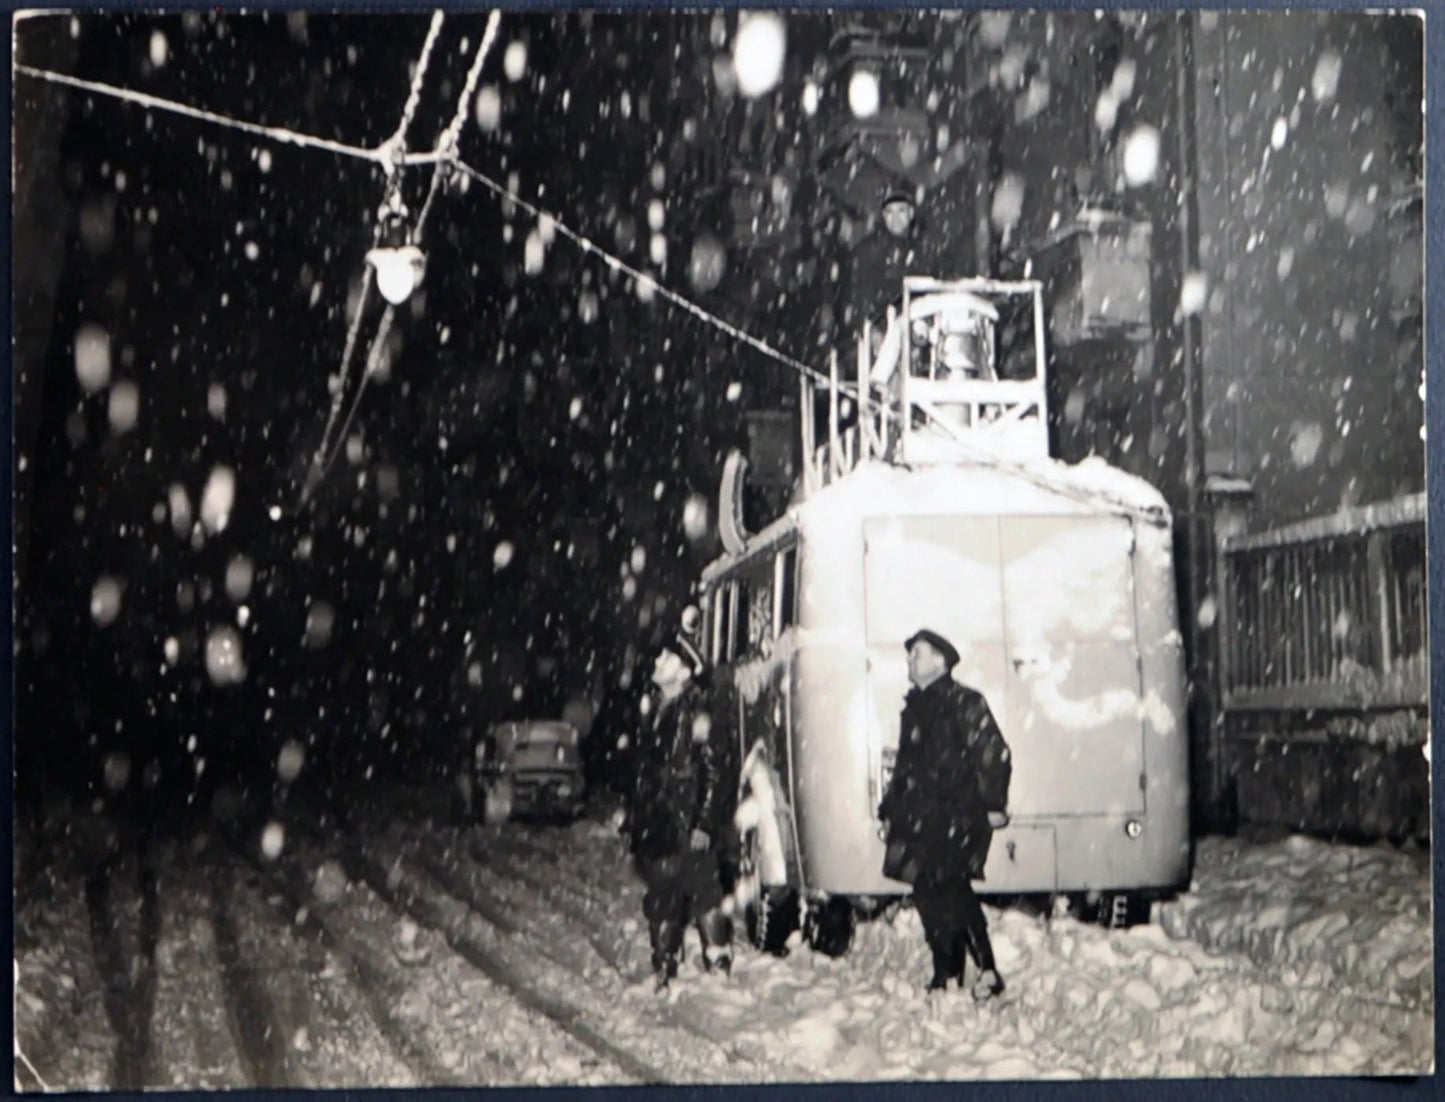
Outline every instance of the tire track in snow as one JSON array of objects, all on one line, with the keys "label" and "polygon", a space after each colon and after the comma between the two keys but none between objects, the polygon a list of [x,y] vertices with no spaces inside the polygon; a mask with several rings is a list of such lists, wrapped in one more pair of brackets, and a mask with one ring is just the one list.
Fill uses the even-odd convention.
[{"label": "tire track in snow", "polygon": [[155,952],[160,933],[159,903],[149,843],[138,842],[135,849],[105,862],[86,879],[85,894],[93,952],[103,985],[103,1002],[117,1039],[113,1060],[113,1083],[120,1090],[137,1090],[151,1084],[151,1013],[155,998]]},{"label": "tire track in snow", "polygon": [[[467,858],[444,852],[439,846],[423,842],[415,856],[419,867],[450,895],[463,903],[501,931],[528,943],[531,952],[566,969],[592,988],[606,987],[608,977],[613,984],[635,982],[641,977],[629,975],[620,956],[598,938],[592,928],[575,926],[576,917],[561,912],[544,899],[515,890],[492,870]],[[505,916],[513,914],[524,916],[521,922]],[[604,967],[610,971],[611,977],[599,974]],[[494,921],[493,915],[504,917],[502,922]],[[483,881],[493,881],[495,888]]]},{"label": "tire track in snow", "polygon": [[116,1040],[107,1014],[91,995],[103,989],[92,946],[80,857],[73,846],[56,847],[34,866],[15,896],[13,941],[16,963],[14,999],[14,1036],[16,1071],[39,1076],[49,1090],[97,1091],[109,1088]]},{"label": "tire track in snow", "polygon": [[286,1085],[312,1088],[366,1085],[415,1086],[412,1074],[383,1034],[349,975],[336,967],[321,938],[297,925],[279,893],[269,893],[259,872],[227,850],[213,868],[213,877],[226,880],[226,897],[237,935],[237,947],[247,975],[264,1002],[266,1026],[284,1063],[280,1065]]},{"label": "tire track in snow", "polygon": [[315,1086],[290,1062],[288,1041],[292,1034],[282,1006],[300,1007],[304,1016],[306,1003],[291,993],[292,977],[282,970],[258,967],[254,944],[247,946],[236,913],[237,888],[233,871],[214,860],[209,867],[213,904],[213,922],[222,979],[226,990],[232,1028],[253,1085],[262,1088],[291,1088]]},{"label": "tire track in snow", "polygon": [[399,981],[387,958],[390,949],[381,949],[362,938],[363,924],[355,921],[344,901],[328,905],[316,900],[307,871],[293,853],[273,861],[262,856],[257,848],[233,832],[226,839],[238,856],[247,861],[269,887],[284,898],[297,916],[292,926],[340,963],[363,1008],[391,1049],[405,1064],[413,1082],[381,1085],[458,1087],[475,1085],[443,1065],[397,1010],[406,996],[405,985]]},{"label": "tire track in snow", "polygon": [[[627,982],[639,982],[646,974],[637,970],[617,939],[598,929],[599,920],[606,923],[606,916],[598,916],[590,898],[559,877],[543,878],[521,864],[516,855],[488,848],[479,839],[471,839],[466,846],[467,857],[479,867],[492,871],[497,877],[531,892],[542,903],[542,909],[552,908],[577,924],[593,951]],[[500,862],[491,859],[495,852]]]},{"label": "tire track in snow", "polygon": [[670,1077],[646,1059],[617,1044],[587,1022],[582,1008],[543,992],[517,965],[483,942],[483,938],[471,929],[469,919],[481,918],[467,906],[438,888],[431,888],[425,879],[407,868],[401,853],[383,854],[363,843],[356,854],[359,872],[374,891],[399,911],[409,914],[422,925],[441,934],[451,948],[490,979],[509,990],[517,1001],[545,1018],[620,1069],[627,1077],[640,1084],[659,1084],[672,1081]]},{"label": "tire track in snow", "polygon": [[229,1018],[213,919],[214,909],[209,878],[171,848],[164,865],[166,871],[161,887],[166,904],[157,956],[158,968],[156,1003],[152,1020],[155,1039],[156,1085],[174,1089],[233,1089],[256,1085],[249,1081]]},{"label": "tire track in snow", "polygon": [[509,874],[542,892],[558,905],[568,908],[574,913],[584,911],[591,899],[586,892],[579,890],[566,879],[558,876],[540,876],[520,861],[527,854],[543,857],[552,867],[556,867],[555,854],[499,833],[489,837],[473,834],[459,834],[458,841],[471,858],[488,867],[496,867],[495,857],[506,863]]},{"label": "tire track in snow", "polygon": [[[519,854],[502,846],[489,847],[475,837],[463,848],[461,831],[451,836],[451,845],[422,831],[414,842],[419,864],[449,893],[468,905],[480,894],[487,901],[487,909],[498,910],[502,900],[478,883],[478,874],[495,878],[501,891],[531,914],[555,918],[554,909],[562,911],[562,937],[581,937],[626,987],[651,983],[651,970],[644,962],[639,969],[620,938],[605,936],[616,916],[599,912],[587,895],[568,888],[582,906],[566,896],[564,880],[539,878],[518,864]],[[803,1070],[778,1059],[768,1060],[766,1069],[731,1036],[729,1028],[693,1000],[682,1002],[657,998],[648,1009],[659,1024],[682,1029],[712,1047],[730,1064],[745,1064],[756,1069],[758,1078],[804,1079]],[[571,969],[596,988],[602,978],[588,971],[587,963],[574,953],[569,961],[544,946],[543,954]],[[493,852],[503,857],[502,867],[487,859]],[[517,880],[522,882],[523,890],[517,891]],[[535,845],[522,847],[535,852]]]},{"label": "tire track in snow", "polygon": [[[343,833],[349,819],[330,809],[291,807],[292,840],[287,855],[275,864],[290,867],[288,879],[298,900],[307,896],[305,865],[317,870],[334,854],[352,881],[335,904],[312,903],[311,910],[338,940],[345,935],[348,949],[365,948],[364,961],[398,983],[385,1008],[417,1043],[428,1066],[442,1068],[441,1078],[421,1076],[425,1085],[577,1085],[622,1081],[615,1070],[598,1080],[599,1066],[615,1067],[615,1063],[532,1007],[510,986],[495,979],[448,945],[438,945],[426,969],[400,966],[397,946],[392,940],[406,911],[374,877],[368,885],[365,855],[357,837]],[[413,1017],[426,1014],[406,1030],[409,1007]],[[470,1074],[458,1066],[470,1062]]]},{"label": "tire track in snow", "polygon": [[[522,838],[502,832],[485,836],[477,834],[466,836],[466,851],[474,861],[512,883],[520,883],[579,924],[592,947],[627,981],[636,983],[650,976],[650,969],[642,958],[635,958],[617,929],[623,919],[604,908],[599,912],[598,898],[617,899],[619,884],[627,882],[614,875],[609,883],[593,882],[595,890],[591,893],[576,886],[573,873],[561,867],[556,852]],[[556,872],[549,876],[538,875],[527,861],[528,855],[542,858]],[[639,911],[628,908],[626,917],[634,917]]]},{"label": "tire track in snow", "polygon": [[[586,890],[573,888],[582,899],[587,900],[600,896],[616,896],[619,885],[618,868],[623,869],[626,879],[635,879],[640,887],[640,879],[632,873],[632,856],[624,839],[609,828],[603,828],[601,846],[607,859],[600,862],[594,844],[599,838],[584,838],[581,845],[576,844],[578,840],[569,831],[547,831],[528,824],[517,824],[523,827],[521,831],[504,835],[499,839],[514,855],[520,850],[540,858],[556,869],[562,882],[588,885]],[[573,829],[597,830],[597,825],[581,820]]]},{"label": "tire track in snow", "polygon": [[[577,873],[560,865],[557,852],[519,834],[516,823],[478,837],[477,830],[436,825],[431,815],[376,817],[375,804],[359,799],[341,808],[333,807],[325,817],[312,815],[313,822],[330,819],[342,836],[355,872],[391,903],[442,935],[456,950],[490,976],[480,962],[484,956],[524,979],[529,990],[555,1002],[573,1020],[611,1044],[613,1039],[588,1024],[613,1022],[620,1007],[647,1020],[640,1031],[651,1039],[666,1039],[674,1051],[665,1054],[669,1067],[687,1069],[647,1082],[752,1082],[807,1078],[786,1060],[760,1061],[733,1038],[730,1029],[692,999],[659,998],[651,993],[650,969],[639,975],[620,961],[618,949],[599,940],[596,931],[616,916],[596,913],[595,898],[617,891],[617,876],[605,881],[606,870],[591,867],[578,878],[596,888],[592,896],[566,882]],[[520,959],[509,951],[507,928],[518,925],[512,916],[496,928],[426,871],[410,871],[408,863],[422,869],[421,853],[433,849],[432,838],[467,837],[479,845],[483,839],[507,853],[507,867],[499,874],[510,878],[528,855],[557,868],[557,875],[546,881],[531,873],[527,878],[571,897],[587,940],[603,959],[612,961],[624,988],[616,993],[600,989],[598,975],[587,976],[585,968],[531,942]],[[545,993],[549,977],[536,971],[543,960],[557,964],[583,982],[563,999]],[[572,836],[565,828],[547,828],[547,838],[562,843]],[[483,844],[476,855],[487,868],[496,869]],[[483,908],[494,913],[499,909],[495,895]],[[624,1040],[623,1052],[635,1052],[635,1044]],[[637,1000],[638,986],[645,986],[648,994]],[[701,1060],[696,1041],[707,1043]],[[606,1001],[588,1008],[589,997]],[[646,1056],[645,1061],[656,1068],[657,1057]],[[363,839],[389,839],[367,845]]]}]

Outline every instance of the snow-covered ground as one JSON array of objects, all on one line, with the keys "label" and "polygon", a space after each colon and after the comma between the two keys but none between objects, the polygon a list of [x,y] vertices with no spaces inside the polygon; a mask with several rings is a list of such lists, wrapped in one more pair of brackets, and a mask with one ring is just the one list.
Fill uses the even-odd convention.
[{"label": "snow-covered ground", "polygon": [[[311,832],[297,815],[278,857],[249,864],[209,836],[161,852],[159,937],[152,967],[132,956],[129,976],[152,975],[147,1082],[159,1086],[366,1086],[1032,1079],[1421,1073],[1433,1067],[1429,853],[1384,847],[1352,848],[1297,837],[1266,844],[1211,838],[1200,841],[1191,892],[1156,908],[1156,923],[1117,931],[1020,907],[986,906],[1007,995],[980,1007],[965,993],[923,994],[930,962],[912,909],[860,924],[851,952],[835,961],[800,946],[782,959],[741,948],[731,977],[702,972],[695,940],[670,992],[653,992],[639,883],[620,839],[601,815],[564,826],[517,824],[460,828],[406,812],[401,799],[355,815],[349,833]],[[106,967],[93,953],[82,880],[62,843],[17,896],[17,1045],[53,1089],[113,1088],[116,1033],[98,995]],[[132,868],[116,882],[113,915],[131,930],[140,928]],[[240,1035],[236,1008],[256,1007],[275,1024]]]},{"label": "snow-covered ground", "polygon": [[[1010,986],[1001,1005],[976,1006],[965,994],[925,995],[920,987],[931,971],[917,916],[911,909],[860,927],[852,952],[836,962],[803,949],[782,960],[747,953],[727,982],[688,967],[672,998],[705,1011],[727,1025],[735,1040],[756,1053],[785,1057],[819,1079],[996,1079],[1413,1073],[1433,1067],[1433,1008],[1430,989],[1430,887],[1428,854],[1342,847],[1298,838],[1256,847],[1230,839],[1205,839],[1198,848],[1196,892],[1159,907],[1161,922],[1113,932],[1078,920],[986,906],[999,965]],[[568,851],[581,863],[615,846],[595,824]],[[1277,930],[1285,915],[1290,922],[1277,957],[1259,951],[1255,929]],[[623,893],[640,900],[639,887],[629,883]]]},{"label": "snow-covered ground", "polygon": [[1187,937],[1208,948],[1240,952],[1303,986],[1343,985],[1373,992],[1382,1003],[1429,1006],[1433,981],[1430,857],[1424,849],[1402,850],[1386,845],[1367,847],[1333,845],[1309,836],[1298,835],[1265,846],[1235,838],[1205,838],[1197,844],[1196,872],[1190,892],[1159,907],[1156,918],[1173,937]]}]

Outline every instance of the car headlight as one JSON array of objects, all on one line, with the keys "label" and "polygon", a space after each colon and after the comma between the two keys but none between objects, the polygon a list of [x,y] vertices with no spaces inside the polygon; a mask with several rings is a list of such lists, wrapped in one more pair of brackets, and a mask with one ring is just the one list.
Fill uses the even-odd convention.
[{"label": "car headlight", "polygon": [[1127,836],[1132,839],[1137,839],[1142,835],[1143,823],[1136,819],[1129,819],[1125,824],[1124,829]]}]

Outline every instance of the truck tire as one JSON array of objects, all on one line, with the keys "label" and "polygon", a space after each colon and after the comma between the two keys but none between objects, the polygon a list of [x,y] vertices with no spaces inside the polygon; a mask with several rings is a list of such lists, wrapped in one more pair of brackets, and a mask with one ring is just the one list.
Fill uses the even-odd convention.
[{"label": "truck tire", "polygon": [[805,938],[813,950],[827,956],[835,958],[843,956],[850,949],[856,926],[856,915],[851,901],[847,896],[831,895],[810,908],[805,926]]},{"label": "truck tire", "polygon": [[746,922],[749,937],[754,945],[765,952],[783,957],[788,951],[787,942],[798,926],[798,898],[796,890],[789,886],[762,888],[755,903],[747,909]]}]

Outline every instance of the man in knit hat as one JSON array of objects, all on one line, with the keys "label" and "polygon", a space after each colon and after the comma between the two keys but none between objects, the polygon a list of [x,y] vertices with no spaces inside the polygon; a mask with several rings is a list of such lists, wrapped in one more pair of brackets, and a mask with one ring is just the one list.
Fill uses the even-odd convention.
[{"label": "man in knit hat", "polygon": [[634,784],[629,819],[633,855],[646,885],[643,908],[649,927],[652,966],[658,990],[664,990],[676,973],[687,924],[695,922],[704,947],[703,966],[728,971],[731,963],[732,920],[718,909],[723,897],[714,839],[722,784],[705,695],[700,685],[706,675],[706,663],[694,640],[681,632],[661,647],[651,674],[656,689],[652,711],[642,720],[637,738]]},{"label": "man in knit hat", "polygon": [[891,188],[881,193],[876,228],[859,242],[854,250],[850,270],[848,299],[851,315],[844,325],[854,337],[865,321],[871,322],[880,337],[885,324],[887,308],[898,303],[902,293],[902,282],[905,275],[937,275],[932,243],[920,224],[915,196],[910,190]]}]

